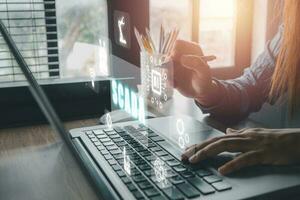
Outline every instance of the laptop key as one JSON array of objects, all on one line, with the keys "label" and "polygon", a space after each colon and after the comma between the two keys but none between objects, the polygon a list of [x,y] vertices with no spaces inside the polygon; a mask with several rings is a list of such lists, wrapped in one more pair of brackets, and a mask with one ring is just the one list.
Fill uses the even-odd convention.
[{"label": "laptop key", "polygon": [[201,177],[212,175],[212,172],[208,171],[210,170],[203,169],[199,169],[195,171],[197,172],[196,173]]},{"label": "laptop key", "polygon": [[116,159],[124,159],[124,157],[122,153],[118,153],[120,154],[113,154],[113,157]]},{"label": "laptop key", "polygon": [[169,199],[174,200],[183,200],[184,198],[184,197],[180,191],[175,187],[174,186],[169,188],[163,189],[163,191]]},{"label": "laptop key", "polygon": [[205,195],[210,194],[215,192],[215,189],[210,185],[201,179],[197,177],[195,177],[187,180],[203,194]]},{"label": "laptop key", "polygon": [[171,183],[175,185],[179,184],[184,183],[184,181],[180,176],[176,176],[174,177],[173,177],[169,179]]},{"label": "laptop key", "polygon": [[204,180],[209,183],[213,183],[221,181],[223,179],[221,177],[214,175],[209,175],[211,176],[207,176],[203,177]]},{"label": "laptop key", "polygon": [[169,166],[173,167],[181,164],[180,163],[180,162],[174,159],[175,160],[171,160],[166,162]]},{"label": "laptop key", "polygon": [[126,142],[122,141],[120,142],[116,142],[116,145],[120,147],[122,147],[126,145]]},{"label": "laptop key", "polygon": [[124,140],[121,138],[116,138],[112,139],[115,143],[122,142]]},{"label": "laptop key", "polygon": [[118,159],[116,159],[117,161],[120,165],[124,165],[124,159],[122,158]]},{"label": "laptop key", "polygon": [[105,147],[108,148],[106,149],[110,151],[113,150],[118,149],[118,147],[116,145],[113,145]]},{"label": "laptop key", "polygon": [[111,165],[116,165],[117,163],[115,160],[111,159],[112,160],[108,160],[108,163]]},{"label": "laptop key", "polygon": [[102,150],[100,151],[102,155],[105,155],[110,153],[106,150]]},{"label": "laptop key", "polygon": [[138,183],[139,182],[145,181],[146,180],[144,176],[140,175],[135,175],[137,176],[133,176],[132,179],[136,182]]},{"label": "laptop key", "polygon": [[217,182],[212,184],[212,185],[215,189],[219,191],[223,191],[231,189],[233,187],[231,185],[223,181],[221,182]]},{"label": "laptop key", "polygon": [[97,149],[100,151],[105,150],[105,147],[101,145],[96,147],[98,148]]},{"label": "laptop key", "polygon": [[173,168],[177,173],[178,171],[178,173],[187,171],[185,167],[181,166],[177,166]]},{"label": "laptop key", "polygon": [[113,139],[120,138],[120,137],[118,134],[114,134],[109,136],[111,137],[109,138]]},{"label": "laptop key", "polygon": [[166,176],[166,178],[170,178],[178,175],[176,174],[178,173],[173,172],[175,171],[169,170],[168,169]]},{"label": "laptop key", "polygon": [[143,190],[145,189],[152,188],[153,187],[151,183],[148,181],[144,181],[139,183],[138,182],[138,186]]},{"label": "laptop key", "polygon": [[154,200],[169,200],[167,198],[161,195],[159,195],[157,196],[152,197],[149,199]]},{"label": "laptop key", "polygon": [[189,198],[192,198],[200,196],[200,192],[193,187],[193,186],[188,183],[185,183],[177,185],[178,189],[186,196]]},{"label": "laptop key", "polygon": [[175,159],[171,156],[169,155],[168,155],[164,156],[163,155],[160,159],[164,161],[167,161]]},{"label": "laptop key", "polygon": [[147,197],[151,197],[156,196],[160,194],[158,190],[154,188],[151,188],[144,190],[144,194],[145,193]]},{"label": "laptop key", "polygon": [[155,142],[165,141],[162,137],[158,136],[152,137],[150,136],[148,136],[152,138],[151,139]]},{"label": "laptop key", "polygon": [[88,131],[87,130],[86,135],[91,136],[89,135],[93,135],[93,131]]},{"label": "laptop key", "polygon": [[180,173],[184,178],[190,178],[195,176],[192,172],[188,171],[185,171]]},{"label": "laptop key", "polygon": [[126,177],[126,174],[122,171],[118,171],[115,173],[117,173],[119,177]]},{"label": "laptop key", "polygon": [[137,190],[138,191],[134,191],[133,194],[137,199],[143,199],[144,198],[141,192]]},{"label": "laptop key", "polygon": [[144,157],[146,156],[150,156],[152,154],[148,151],[144,151],[140,152],[140,155]]},{"label": "laptop key", "polygon": [[122,168],[118,165],[113,165],[112,167],[114,171],[120,171]]},{"label": "laptop key", "polygon": [[119,154],[123,152],[119,149],[116,149],[109,152],[114,155],[115,154]]},{"label": "laptop key", "polygon": [[167,188],[172,187],[172,185],[170,181],[166,180],[162,181],[161,181],[155,184],[161,189],[163,189]]},{"label": "laptop key", "polygon": [[125,130],[120,127],[114,127],[114,130],[118,133],[120,133],[125,132],[123,131]]},{"label": "laptop key", "polygon": [[107,137],[106,137],[104,138],[98,139],[103,143],[104,142],[108,142],[112,140]]},{"label": "laptop key", "polygon": [[93,133],[96,135],[104,135],[104,132],[102,130],[98,129],[97,130],[93,130]]},{"label": "laptop key", "polygon": [[110,155],[108,154],[106,154],[105,156],[104,154],[104,158],[107,160],[110,160],[114,158]]},{"label": "laptop key", "polygon": [[95,144],[93,145],[98,146],[102,146],[102,144],[98,141],[97,141],[93,143]]},{"label": "laptop key", "polygon": [[103,142],[103,145],[105,146],[109,146],[116,145],[114,143],[110,141],[111,142]]},{"label": "laptop key", "polygon": [[98,142],[98,139],[96,138],[91,138],[90,140],[93,142]]},{"label": "laptop key", "polygon": [[131,181],[128,177],[124,177],[120,179],[125,183],[126,184],[132,183],[131,182]]},{"label": "laptop key", "polygon": [[148,165],[147,164],[139,166],[140,170],[144,171],[145,170],[150,170],[152,168]]},{"label": "laptop key", "polygon": [[136,186],[132,183],[127,183],[129,184],[126,184],[128,189],[131,191],[133,191],[137,190]]},{"label": "laptop key", "polygon": [[108,137],[105,135],[97,135],[98,140],[99,139],[103,139]]},{"label": "laptop key", "polygon": [[158,158],[156,156],[152,155],[150,156],[145,157],[146,160],[150,162],[156,160]]},{"label": "laptop key", "polygon": [[152,170],[146,170],[144,171],[143,171],[146,176],[149,177],[150,177],[156,173]]},{"label": "laptop key", "polygon": [[108,133],[109,132],[115,132],[114,129],[110,128],[106,128],[105,130],[104,128],[104,132]]}]

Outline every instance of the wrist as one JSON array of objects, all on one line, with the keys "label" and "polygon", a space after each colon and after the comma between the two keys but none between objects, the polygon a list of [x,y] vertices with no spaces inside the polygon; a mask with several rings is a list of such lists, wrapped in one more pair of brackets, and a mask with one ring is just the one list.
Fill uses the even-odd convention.
[{"label": "wrist", "polygon": [[205,107],[209,107],[213,106],[217,104],[219,98],[218,97],[219,92],[217,91],[219,90],[218,83],[214,80],[212,80],[210,87],[204,93],[197,97],[195,99],[196,102]]}]

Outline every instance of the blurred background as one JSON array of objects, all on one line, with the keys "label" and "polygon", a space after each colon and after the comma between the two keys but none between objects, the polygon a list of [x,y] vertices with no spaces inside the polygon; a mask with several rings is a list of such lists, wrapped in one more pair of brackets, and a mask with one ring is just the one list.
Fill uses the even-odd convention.
[{"label": "blurred background", "polygon": [[[100,52],[107,57],[108,52],[104,51],[111,45],[108,39],[107,0],[46,0],[44,5],[44,0],[12,0],[0,2],[0,17],[8,27],[19,47],[37,78],[56,78],[107,75],[109,62],[108,58],[99,58]],[[150,29],[154,37],[158,37],[160,24],[170,28],[177,26],[181,29],[180,38],[199,43],[207,55],[216,55],[217,59],[210,64],[216,77],[223,79],[236,77],[241,74],[245,67],[249,67],[258,55],[262,52],[267,41],[271,39],[276,32],[279,24],[282,0],[182,0],[178,1],[170,0],[150,0]],[[0,82],[22,81],[23,77],[14,60],[11,56],[1,36],[0,39]],[[106,59],[104,64],[99,62]],[[53,27],[57,24],[57,29]],[[97,67],[102,64],[101,68]]]}]

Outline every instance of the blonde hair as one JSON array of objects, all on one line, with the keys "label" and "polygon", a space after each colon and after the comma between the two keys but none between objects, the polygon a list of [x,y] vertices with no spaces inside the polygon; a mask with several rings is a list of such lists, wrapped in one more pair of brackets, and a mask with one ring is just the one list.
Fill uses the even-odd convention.
[{"label": "blonde hair", "polygon": [[289,111],[292,116],[295,112],[299,103],[300,91],[300,40],[300,0],[285,0],[284,10],[283,17],[284,27],[283,38],[281,48],[278,56],[274,73],[272,79],[270,94],[272,100],[276,99],[281,98],[287,93],[288,99]]}]

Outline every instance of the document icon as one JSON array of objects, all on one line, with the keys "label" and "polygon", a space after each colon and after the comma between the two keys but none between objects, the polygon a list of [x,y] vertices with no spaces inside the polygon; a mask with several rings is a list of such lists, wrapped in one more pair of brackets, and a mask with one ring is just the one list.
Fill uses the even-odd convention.
[{"label": "document icon", "polygon": [[161,84],[162,82],[162,77],[160,73],[161,72],[155,71],[157,70],[152,70],[152,74],[151,72],[152,78],[151,84],[152,86],[152,90],[154,94],[155,92],[155,94],[160,96],[162,92]]}]

